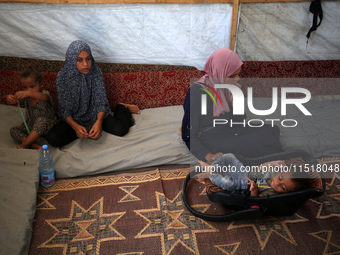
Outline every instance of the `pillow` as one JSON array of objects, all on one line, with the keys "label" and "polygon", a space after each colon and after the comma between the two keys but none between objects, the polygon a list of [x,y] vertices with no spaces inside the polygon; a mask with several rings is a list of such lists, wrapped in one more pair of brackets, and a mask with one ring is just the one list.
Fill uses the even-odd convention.
[{"label": "pillow", "polygon": [[[108,101],[112,110],[115,106],[119,102],[138,105],[140,109],[177,105],[183,104],[186,94],[191,83],[191,79],[199,78],[205,74],[204,71],[196,70],[174,70],[170,71],[131,72],[123,73],[103,73],[106,87]],[[0,104],[6,104],[5,95],[12,94],[22,89],[19,80],[21,71],[1,70],[0,73]],[[49,91],[57,107],[57,101],[56,82],[57,72],[42,72],[44,79],[43,84],[43,88]]]},{"label": "pillow", "polygon": [[0,70],[0,104],[6,104],[6,95],[13,94],[17,91],[21,90],[21,86],[19,80],[20,71],[12,71],[4,70]]},{"label": "pillow", "polygon": [[302,61],[244,61],[243,63],[241,77],[246,78],[256,77],[259,78],[319,78],[325,77],[332,78],[340,78],[340,72],[339,74],[340,64],[340,60],[304,60]]},{"label": "pillow", "polygon": [[[6,104],[6,95],[13,94],[14,94],[18,91],[22,90],[22,88],[19,79],[21,71],[4,70],[0,70],[0,104]],[[49,73],[42,72],[43,78],[44,76],[43,87],[44,89],[48,90],[52,97],[56,106],[56,95],[57,97],[56,88],[56,84],[55,86],[56,80],[57,72],[53,72]]]},{"label": "pillow", "polygon": [[122,102],[130,104],[134,104],[138,105],[140,109],[160,107],[176,105],[182,105],[183,103],[192,79],[197,79],[203,76],[206,72],[198,70],[174,70],[170,71],[160,71],[140,72],[118,73],[104,73],[107,95],[111,109],[118,103]]}]

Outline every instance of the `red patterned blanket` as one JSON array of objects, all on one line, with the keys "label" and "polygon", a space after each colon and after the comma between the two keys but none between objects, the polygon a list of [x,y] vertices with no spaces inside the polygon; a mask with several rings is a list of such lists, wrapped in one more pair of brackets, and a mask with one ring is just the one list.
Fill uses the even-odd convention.
[{"label": "red patterned blanket", "polygon": [[[201,77],[204,72],[197,70],[173,70],[171,71],[128,72],[122,73],[104,73],[107,95],[111,109],[113,109],[117,103],[122,102],[139,105],[140,109],[179,105],[183,104],[185,96],[190,85],[190,80]],[[0,70],[0,104],[5,104],[5,96],[9,94],[13,94],[21,89],[19,81],[20,71],[4,70]],[[48,90],[57,104],[56,84],[55,86],[57,72],[42,72],[44,79],[44,88]]]},{"label": "red patterned blanket", "polygon": [[[198,70],[194,67],[184,66],[162,65],[126,64],[103,63],[98,63],[103,72],[107,89],[107,94],[111,109],[114,108],[117,103],[122,102],[136,104],[142,109],[183,104],[185,96],[190,85],[190,81],[199,78],[204,75],[204,71]],[[253,84],[255,78],[340,78],[340,60],[326,60],[324,61],[273,61],[269,62],[261,61],[244,61],[241,77],[246,78],[251,78],[252,80],[245,81],[244,92],[246,92],[246,87]],[[0,57],[0,104],[5,104],[5,95],[12,94],[20,89],[18,77],[21,71],[29,65],[36,65],[44,75],[44,87],[49,91],[56,102],[56,93],[55,82],[57,73],[63,66],[64,61],[55,61],[9,57]],[[336,94],[340,94],[340,86],[325,86],[321,83],[315,84],[309,83],[300,85],[310,90],[313,95]],[[273,84],[272,80],[265,82],[261,79],[261,83],[254,92],[254,96],[259,97],[271,97],[271,87],[275,86],[280,87],[285,85],[278,82]]]}]

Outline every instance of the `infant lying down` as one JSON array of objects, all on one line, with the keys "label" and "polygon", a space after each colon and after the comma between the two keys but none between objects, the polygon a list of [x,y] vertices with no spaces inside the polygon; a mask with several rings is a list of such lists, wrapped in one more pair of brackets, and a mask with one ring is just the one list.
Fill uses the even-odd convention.
[{"label": "infant lying down", "polygon": [[285,161],[281,160],[268,162],[264,163],[259,166],[250,167],[246,167],[232,154],[228,153],[221,156],[211,164],[208,164],[202,161],[199,161],[201,168],[201,173],[195,176],[200,180],[203,180],[209,178],[213,184],[226,191],[247,190],[249,185],[250,196],[258,197],[265,196],[276,195],[280,193],[286,193],[308,188],[309,186],[309,179],[308,174],[297,167],[288,166]]}]

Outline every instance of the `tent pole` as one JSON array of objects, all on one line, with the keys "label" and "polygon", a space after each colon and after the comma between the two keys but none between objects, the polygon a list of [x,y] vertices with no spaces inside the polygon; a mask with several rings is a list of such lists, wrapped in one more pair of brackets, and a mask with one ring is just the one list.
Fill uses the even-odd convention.
[{"label": "tent pole", "polygon": [[232,20],[231,27],[230,44],[230,49],[234,51],[235,47],[237,32],[238,19],[239,9],[239,4],[240,0],[233,0]]}]

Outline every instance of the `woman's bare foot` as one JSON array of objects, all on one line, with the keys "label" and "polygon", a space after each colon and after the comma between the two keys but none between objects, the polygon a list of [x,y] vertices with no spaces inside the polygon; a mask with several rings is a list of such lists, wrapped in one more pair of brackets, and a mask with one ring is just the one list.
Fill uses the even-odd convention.
[{"label": "woman's bare foot", "polygon": [[134,114],[140,114],[140,110],[138,106],[136,105],[121,103],[123,105],[128,108],[131,113]]}]

